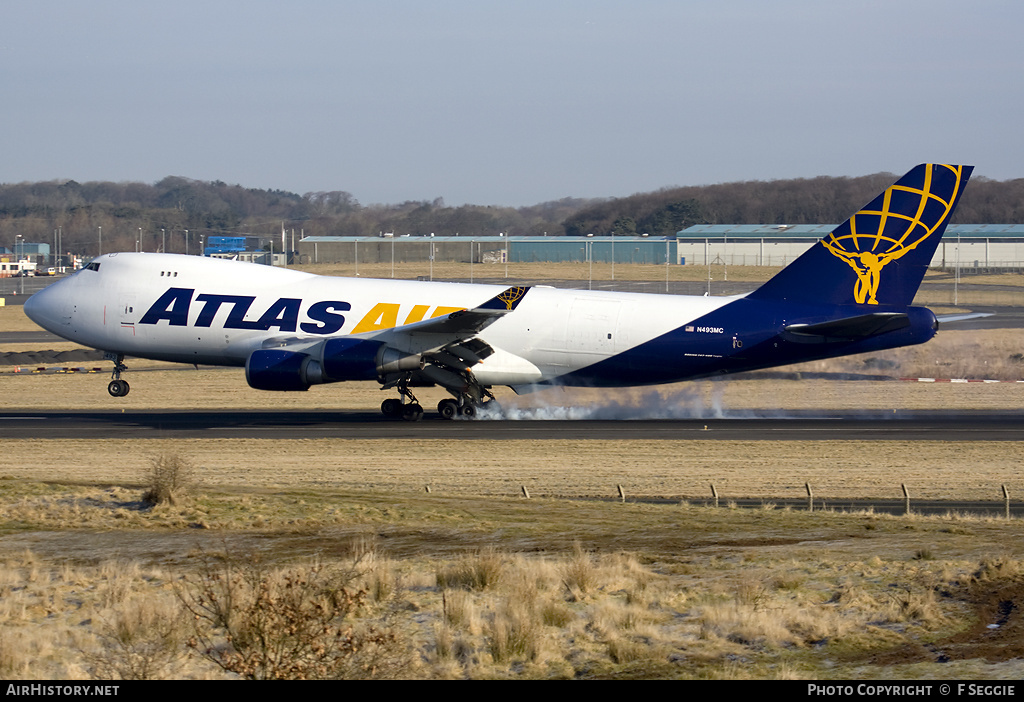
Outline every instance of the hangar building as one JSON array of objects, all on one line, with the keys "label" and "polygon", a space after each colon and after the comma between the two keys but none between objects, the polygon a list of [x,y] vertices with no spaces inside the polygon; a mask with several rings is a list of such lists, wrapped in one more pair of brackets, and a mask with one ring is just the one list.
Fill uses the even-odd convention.
[{"label": "hangar building", "polygon": [[[663,264],[667,262],[690,265],[746,265],[785,266],[838,226],[834,224],[816,225],[695,225],[679,232],[673,237],[618,236],[581,237],[561,236],[462,236],[446,237],[412,236],[390,237],[309,236],[298,242],[299,261],[305,263],[356,263],[446,261],[483,263],[504,262],[601,262]],[[1024,225],[949,225],[931,263],[932,267],[1024,272]]]},{"label": "hangar building", "polygon": [[[677,233],[679,255],[689,265],[751,265],[782,266],[788,264],[839,225],[826,224],[822,225],[695,225]],[[1024,270],[1024,225],[975,224],[950,224],[930,264],[936,268],[966,268],[1010,270]]]}]

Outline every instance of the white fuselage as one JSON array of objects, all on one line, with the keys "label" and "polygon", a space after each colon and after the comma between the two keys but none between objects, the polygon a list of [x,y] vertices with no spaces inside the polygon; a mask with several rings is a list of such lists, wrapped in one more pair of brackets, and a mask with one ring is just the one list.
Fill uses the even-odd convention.
[{"label": "white fuselage", "polygon": [[[355,334],[374,337],[404,351],[418,353],[416,338],[387,330],[480,305],[503,290],[501,286],[319,276],[298,271],[184,255],[119,253],[97,257],[91,266],[43,290],[26,303],[26,313],[43,328],[75,342],[116,354],[185,363],[242,366],[252,351],[277,344],[294,346],[331,337]],[[736,299],[585,291],[533,287],[514,312],[496,321],[478,335],[496,351],[472,369],[482,385],[525,385],[549,381],[601,361],[678,328]]]}]

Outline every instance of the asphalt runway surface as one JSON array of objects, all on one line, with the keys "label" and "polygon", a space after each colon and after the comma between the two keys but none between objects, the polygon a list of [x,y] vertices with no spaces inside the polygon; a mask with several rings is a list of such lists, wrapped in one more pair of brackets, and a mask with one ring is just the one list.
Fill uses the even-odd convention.
[{"label": "asphalt runway surface", "polygon": [[281,440],[319,438],[355,439],[532,440],[667,440],[818,441],[822,440],[971,441],[1024,441],[1024,412],[984,410],[948,412],[938,410],[873,413],[812,411],[777,412],[759,417],[750,412],[730,418],[591,420],[444,420],[431,411],[419,422],[386,419],[378,412],[352,411],[110,411],[32,411],[0,412],[0,439],[32,439],[257,438]]}]

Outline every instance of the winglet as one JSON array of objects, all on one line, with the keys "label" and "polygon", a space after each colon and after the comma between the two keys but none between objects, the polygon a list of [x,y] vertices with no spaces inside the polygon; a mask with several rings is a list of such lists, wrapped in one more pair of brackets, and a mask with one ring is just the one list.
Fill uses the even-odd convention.
[{"label": "winglet", "polygon": [[514,286],[507,289],[498,295],[485,302],[475,309],[482,310],[490,310],[511,311],[515,309],[526,295],[530,288],[521,286]]}]

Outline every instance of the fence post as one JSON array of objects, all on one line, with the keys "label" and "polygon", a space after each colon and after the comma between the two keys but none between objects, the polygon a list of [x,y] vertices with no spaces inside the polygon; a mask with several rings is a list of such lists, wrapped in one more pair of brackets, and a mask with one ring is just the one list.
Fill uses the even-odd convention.
[{"label": "fence post", "polygon": [[719,497],[715,485],[711,482],[711,489],[715,507],[719,507]]},{"label": "fence post", "polygon": [[901,483],[901,487],[904,495],[905,515],[909,515],[911,511],[910,504],[910,496],[906,486]]},{"label": "fence post", "polygon": [[805,488],[807,493],[808,499],[808,511],[813,513],[813,502],[814,504],[813,496],[813,492],[809,482],[805,482]]}]

